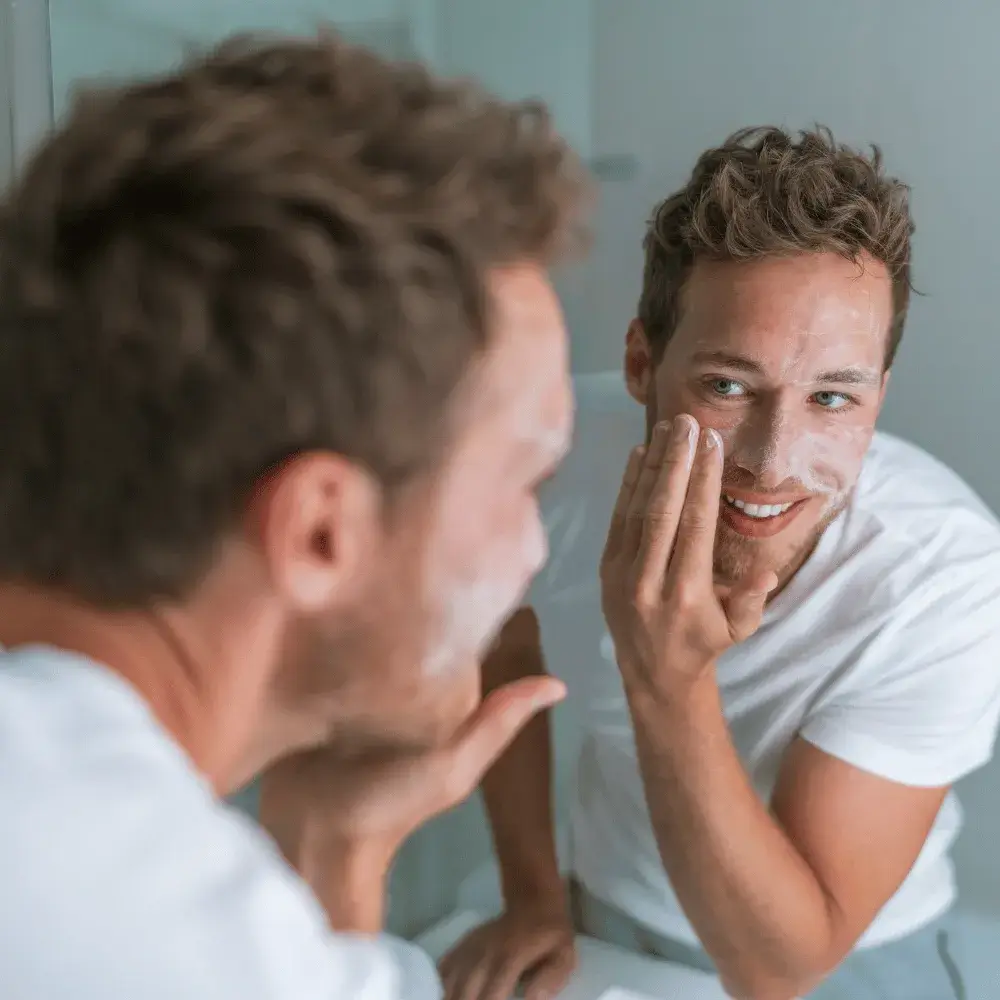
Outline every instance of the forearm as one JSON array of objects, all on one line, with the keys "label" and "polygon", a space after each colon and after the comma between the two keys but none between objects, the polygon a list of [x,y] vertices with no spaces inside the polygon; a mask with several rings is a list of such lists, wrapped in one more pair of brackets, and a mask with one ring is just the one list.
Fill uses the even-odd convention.
[{"label": "forearm", "polygon": [[501,874],[504,897],[508,903],[530,899],[550,898],[562,893],[551,803],[551,742],[547,719],[541,717],[533,721],[484,779],[483,792]]},{"label": "forearm", "polygon": [[384,852],[370,847],[328,847],[303,860],[301,873],[313,890],[327,914],[331,927],[337,932],[375,935],[383,932],[385,917],[386,885],[392,858]]},{"label": "forearm", "polygon": [[326,912],[332,928],[336,931],[379,934],[383,927],[387,876],[393,859],[393,850],[374,843],[348,844],[330,836],[323,823],[318,823],[312,814],[313,802],[304,798],[296,779],[300,772],[310,766],[311,756],[287,759],[262,776],[259,818],[261,825],[271,834],[286,860],[307,882]]},{"label": "forearm", "polygon": [[[508,904],[524,901],[551,901],[563,896],[555,839],[552,803],[552,749],[548,715],[544,712],[531,721],[483,779],[482,789],[500,870],[504,896]],[[531,611],[521,610],[510,622],[498,647],[483,665],[483,680],[485,692],[520,678],[545,673],[537,625]]]},{"label": "forearm", "polygon": [[836,961],[835,909],[816,877],[755,792],[732,743],[713,679],[670,706],[641,697],[630,697],[638,755],[650,813],[662,860],[681,905],[731,991],[739,996],[787,998],[808,990]]}]

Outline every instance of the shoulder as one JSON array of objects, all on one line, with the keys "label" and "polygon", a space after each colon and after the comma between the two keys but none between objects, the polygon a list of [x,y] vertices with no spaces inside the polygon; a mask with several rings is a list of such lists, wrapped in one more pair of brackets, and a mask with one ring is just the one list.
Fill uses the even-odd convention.
[{"label": "shoulder", "polygon": [[874,577],[895,611],[900,610],[898,602],[911,607],[918,605],[921,593],[951,592],[959,596],[967,586],[981,587],[1000,596],[1000,523],[975,492],[957,473],[922,449],[899,438],[881,432],[875,437],[841,530],[840,548],[845,559],[855,558]]},{"label": "shoulder", "polygon": [[3,930],[4,982],[13,995],[40,996],[71,994],[226,1000],[285,997],[305,1000],[362,994],[387,1000],[407,995],[408,981],[425,978],[434,997],[436,980],[430,962],[406,947],[333,935],[315,898],[256,825],[217,800],[176,748],[117,681],[85,663],[54,662],[51,657],[0,654],[0,794],[5,804],[0,829],[0,926]]},{"label": "shoulder", "polygon": [[980,539],[1000,541],[1000,524],[975,491],[951,468],[921,448],[892,435],[880,432],[875,435],[858,483],[854,503],[859,512],[876,519],[898,536],[921,541],[944,534],[966,537],[973,534]]}]

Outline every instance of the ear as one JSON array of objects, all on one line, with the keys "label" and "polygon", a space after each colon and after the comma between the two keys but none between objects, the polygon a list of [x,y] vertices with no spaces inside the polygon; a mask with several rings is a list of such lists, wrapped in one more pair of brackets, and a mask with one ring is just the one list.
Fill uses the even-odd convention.
[{"label": "ear", "polygon": [[633,319],[629,325],[626,336],[626,344],[624,362],[625,381],[630,395],[640,404],[644,406],[648,403],[654,372],[654,367],[651,349],[642,323],[637,319]]},{"label": "ear", "polygon": [[365,567],[371,565],[379,545],[382,497],[380,487],[369,473],[344,457],[329,453],[308,453],[290,460],[259,485],[251,509],[252,523],[274,587],[293,613],[304,614],[316,613],[350,601],[361,589]]}]

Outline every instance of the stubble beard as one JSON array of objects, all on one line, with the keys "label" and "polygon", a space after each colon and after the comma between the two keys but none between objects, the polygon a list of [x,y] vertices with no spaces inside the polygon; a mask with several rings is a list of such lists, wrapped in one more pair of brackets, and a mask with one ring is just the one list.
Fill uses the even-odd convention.
[{"label": "stubble beard", "polygon": [[718,584],[729,586],[740,583],[750,575],[770,570],[777,574],[779,586],[772,596],[785,586],[809,558],[825,531],[847,506],[850,498],[848,494],[833,503],[807,537],[794,543],[787,541],[780,535],[767,539],[752,539],[739,535],[720,519],[717,525],[713,565],[715,579]]}]

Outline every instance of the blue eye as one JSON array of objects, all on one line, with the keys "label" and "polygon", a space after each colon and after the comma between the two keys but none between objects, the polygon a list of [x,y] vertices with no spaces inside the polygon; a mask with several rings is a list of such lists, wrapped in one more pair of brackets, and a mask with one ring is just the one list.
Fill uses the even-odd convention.
[{"label": "blue eye", "polygon": [[737,381],[726,378],[715,378],[709,383],[712,390],[716,395],[728,397],[745,394],[745,387]]},{"label": "blue eye", "polygon": [[823,408],[834,410],[842,408],[850,404],[853,401],[849,397],[842,393],[827,391],[822,391],[814,394],[813,398],[817,404]]}]

